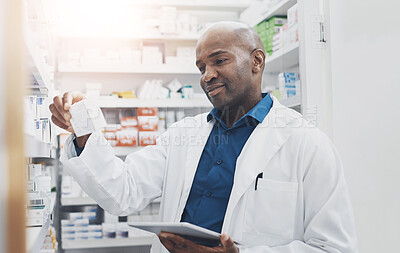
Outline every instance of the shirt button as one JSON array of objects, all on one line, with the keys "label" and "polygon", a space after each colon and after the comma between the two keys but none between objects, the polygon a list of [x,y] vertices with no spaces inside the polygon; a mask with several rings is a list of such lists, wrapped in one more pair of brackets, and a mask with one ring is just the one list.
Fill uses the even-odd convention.
[{"label": "shirt button", "polygon": [[206,195],[207,197],[211,197],[212,196],[212,192],[208,191],[207,190]]},{"label": "shirt button", "polygon": [[226,131],[226,134],[229,135],[231,134],[231,131]]},{"label": "shirt button", "polygon": [[223,162],[221,160],[217,160],[217,164],[219,165]]}]

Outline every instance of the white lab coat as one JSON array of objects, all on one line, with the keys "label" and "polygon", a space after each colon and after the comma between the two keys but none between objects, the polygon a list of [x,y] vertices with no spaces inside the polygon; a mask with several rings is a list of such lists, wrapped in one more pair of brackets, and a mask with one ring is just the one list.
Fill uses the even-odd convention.
[{"label": "white lab coat", "polygon": [[[304,120],[300,114],[282,105],[273,96],[273,107],[262,123],[257,126],[245,145],[237,161],[233,186],[225,216],[222,232],[227,232],[233,239],[245,243],[238,248],[244,253],[265,252],[276,253],[303,252],[308,253],[335,252],[352,253],[358,250],[353,214],[339,156],[327,136]],[[158,140],[156,146],[149,146],[127,156],[125,163],[113,155],[113,151],[100,132],[91,135],[82,154],[77,158],[72,141],[72,136],[67,140],[62,160],[64,167],[77,181],[86,193],[108,212],[117,215],[128,215],[143,208],[156,198],[162,196],[160,211],[160,220],[168,222],[179,222],[186,203],[201,154],[216,120],[206,121],[206,113],[194,117],[190,117],[174,124]],[[153,252],[161,252],[162,247],[156,238],[153,244]],[[256,176],[263,171],[263,178],[258,180],[258,187],[255,191]]]}]

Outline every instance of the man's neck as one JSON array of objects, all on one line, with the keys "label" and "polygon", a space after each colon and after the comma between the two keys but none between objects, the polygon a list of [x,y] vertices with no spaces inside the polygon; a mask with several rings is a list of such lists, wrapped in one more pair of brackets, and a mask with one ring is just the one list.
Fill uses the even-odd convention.
[{"label": "man's neck", "polygon": [[227,127],[230,128],[247,113],[256,105],[262,100],[262,96],[260,92],[260,96],[248,101],[246,101],[246,103],[236,107],[228,107],[221,111],[221,120],[224,121]]}]

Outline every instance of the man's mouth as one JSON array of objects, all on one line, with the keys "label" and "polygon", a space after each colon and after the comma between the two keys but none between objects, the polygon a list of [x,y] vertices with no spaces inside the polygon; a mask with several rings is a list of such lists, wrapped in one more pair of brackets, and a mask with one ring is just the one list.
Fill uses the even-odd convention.
[{"label": "man's mouth", "polygon": [[211,97],[215,96],[226,87],[222,84],[221,85],[217,85],[208,87],[206,88],[207,94]]}]

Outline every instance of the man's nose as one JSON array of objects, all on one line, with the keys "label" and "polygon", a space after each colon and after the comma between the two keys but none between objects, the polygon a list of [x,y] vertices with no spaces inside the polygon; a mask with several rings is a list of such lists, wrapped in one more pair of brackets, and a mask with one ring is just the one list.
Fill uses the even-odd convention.
[{"label": "man's nose", "polygon": [[203,81],[206,83],[210,82],[213,78],[217,78],[218,77],[218,73],[217,72],[214,68],[210,67],[206,67],[206,70],[203,77]]}]

